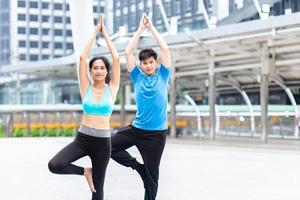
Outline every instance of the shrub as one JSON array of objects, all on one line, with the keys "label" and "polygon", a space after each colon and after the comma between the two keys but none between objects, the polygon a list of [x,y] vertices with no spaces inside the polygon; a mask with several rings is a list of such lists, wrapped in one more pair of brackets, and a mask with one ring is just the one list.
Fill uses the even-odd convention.
[{"label": "shrub", "polygon": [[57,136],[57,129],[55,128],[47,128],[47,136],[49,137],[53,137]]},{"label": "shrub", "polygon": [[3,125],[0,125],[0,138],[3,137],[3,127],[4,129]]},{"label": "shrub", "polygon": [[76,129],[74,128],[63,128],[63,136],[69,137],[70,136],[74,136],[76,133]]},{"label": "shrub", "polygon": [[41,129],[37,128],[31,128],[30,132],[30,136],[33,137],[39,137],[40,135],[40,133]]},{"label": "shrub", "polygon": [[25,137],[26,135],[26,129],[22,128],[14,128],[13,131],[13,137]]}]

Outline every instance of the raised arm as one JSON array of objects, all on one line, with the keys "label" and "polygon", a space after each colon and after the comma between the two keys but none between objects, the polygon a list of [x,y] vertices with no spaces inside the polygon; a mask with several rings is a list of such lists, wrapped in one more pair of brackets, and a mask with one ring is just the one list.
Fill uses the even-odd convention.
[{"label": "raised arm", "polygon": [[171,61],[169,49],[167,44],[162,37],[155,27],[150,19],[146,16],[145,15],[146,21],[146,26],[148,29],[152,34],[160,49],[161,53],[162,64],[167,67],[171,67]]},{"label": "raised arm", "polygon": [[90,51],[96,38],[96,37],[100,30],[102,24],[98,23],[95,29],[84,46],[84,47],[80,55],[80,59],[78,73],[79,82],[81,97],[83,98],[89,85],[90,85],[90,81],[88,77],[88,68],[87,59]]},{"label": "raised arm", "polygon": [[139,27],[137,31],[133,37],[130,41],[128,45],[125,50],[125,55],[127,68],[128,72],[131,72],[135,65],[135,59],[134,54],[138,43],[141,36],[143,32],[146,28],[145,24],[146,20],[145,15],[142,16]]},{"label": "raised arm", "polygon": [[110,38],[105,26],[104,22],[104,18],[102,15],[99,20],[101,20],[101,31],[109,49],[110,53],[112,57],[112,69],[111,78],[110,87],[113,93],[114,99],[115,99],[119,88],[120,80],[120,62],[119,55]]}]

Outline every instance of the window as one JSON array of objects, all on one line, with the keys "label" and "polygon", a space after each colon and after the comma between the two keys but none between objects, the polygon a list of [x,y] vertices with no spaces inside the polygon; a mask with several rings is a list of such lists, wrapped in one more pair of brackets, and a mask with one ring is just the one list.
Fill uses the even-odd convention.
[{"label": "window", "polygon": [[18,27],[18,33],[21,34],[26,34],[26,30],[25,27]]},{"label": "window", "polygon": [[42,59],[44,60],[49,58],[49,55],[42,55]]},{"label": "window", "polygon": [[97,6],[93,6],[93,11],[94,13],[98,13],[98,8],[97,10],[98,7]]},{"label": "window", "polygon": [[130,28],[134,30],[135,29],[136,21],[136,17],[135,13],[131,13],[130,16],[130,22],[129,20],[130,24],[130,27],[134,27],[134,29],[132,28]]},{"label": "window", "polygon": [[194,29],[198,29],[205,28],[206,24],[203,23],[203,20],[195,20],[192,24],[192,28]]},{"label": "window", "polygon": [[124,7],[123,9],[123,13],[124,15],[128,14],[128,7]]},{"label": "window", "polygon": [[49,16],[42,16],[42,22],[48,22],[49,20]]},{"label": "window", "polygon": [[26,59],[26,54],[21,54],[20,53],[19,58],[21,61],[25,61]]},{"label": "window", "polygon": [[31,2],[29,2],[29,7],[32,8],[38,8],[38,2],[29,1]]},{"label": "window", "polygon": [[49,33],[49,29],[43,28],[42,31],[42,35],[48,35]]},{"label": "window", "polygon": [[120,17],[116,17],[114,21],[114,27],[116,27],[118,29],[120,26],[120,20],[121,22]]},{"label": "window", "polygon": [[62,30],[58,29],[55,29],[54,31],[54,35],[57,36],[61,36],[62,34]]},{"label": "window", "polygon": [[2,52],[5,51],[3,52],[8,52],[10,47],[10,41],[8,40],[1,40],[1,46],[3,50]]},{"label": "window", "polygon": [[69,49],[73,49],[73,43],[66,43],[66,48]]},{"label": "window", "polygon": [[72,31],[71,30],[67,30],[66,33],[67,36],[72,36]]},{"label": "window", "polygon": [[0,34],[3,36],[8,36],[10,32],[9,26],[2,26],[2,28],[0,30],[1,30]]},{"label": "window", "polygon": [[136,7],[135,4],[132,4],[130,7],[130,12],[132,12],[132,13],[136,11]]},{"label": "window", "polygon": [[119,17],[120,15],[120,10],[118,8],[115,12],[115,16]]},{"label": "window", "polygon": [[30,21],[38,21],[38,16],[36,15],[30,15],[29,18]]},{"label": "window", "polygon": [[139,10],[143,10],[144,9],[144,5],[143,2],[139,2],[138,7]]},{"label": "window", "polygon": [[4,22],[4,21],[8,22],[10,17],[9,14],[10,13],[1,13],[1,21]]},{"label": "window", "polygon": [[26,5],[25,1],[23,1],[19,0],[18,3],[18,7],[26,7]]},{"label": "window", "polygon": [[62,23],[62,17],[55,16],[54,18],[54,22],[57,23]]},{"label": "window", "polygon": [[62,4],[56,3],[54,3],[54,9],[57,10],[62,10]]},{"label": "window", "polygon": [[100,6],[99,11],[100,13],[104,13],[105,9],[103,6]]},{"label": "window", "polygon": [[38,42],[36,41],[30,41],[30,47],[33,48],[38,48]]},{"label": "window", "polygon": [[9,0],[2,0],[1,2],[1,6],[2,10],[4,8],[9,8]]},{"label": "window", "polygon": [[152,0],[147,0],[147,4],[146,2],[148,8],[152,8]]},{"label": "window", "polygon": [[48,48],[49,46],[49,42],[42,42],[42,48]]},{"label": "window", "polygon": [[66,23],[69,23],[67,24],[71,23],[70,18],[71,17],[66,17]]},{"label": "window", "polygon": [[38,59],[38,55],[30,55],[30,61],[37,61]]},{"label": "window", "polygon": [[125,15],[123,17],[123,23],[121,24],[125,25],[123,24],[128,24],[128,17],[129,16]]},{"label": "window", "polygon": [[57,49],[61,49],[62,47],[62,43],[58,42],[55,42],[54,44],[54,48]]},{"label": "window", "polygon": [[68,12],[69,10],[69,4],[65,4],[65,8]]},{"label": "window", "polygon": [[120,4],[120,0],[117,0],[116,5],[117,8],[120,7],[121,3]]},{"label": "window", "polygon": [[26,15],[24,14],[18,14],[18,20],[21,21],[25,21],[26,19]]},{"label": "window", "polygon": [[167,2],[166,1],[165,6],[166,13],[168,17],[172,16],[171,2]]},{"label": "window", "polygon": [[26,47],[26,41],[22,40],[20,40],[19,43],[19,45],[17,46],[22,47]]},{"label": "window", "polygon": [[47,2],[42,2],[42,9],[48,9],[49,5],[49,3]]},{"label": "window", "polygon": [[38,29],[36,28],[30,28],[30,34],[37,35],[38,33]]},{"label": "window", "polygon": [[184,3],[185,12],[191,12],[192,8],[192,4],[191,0],[185,0]]},{"label": "window", "polygon": [[175,4],[175,14],[178,15],[180,14],[181,9],[180,4],[181,2],[180,1],[176,1]]}]

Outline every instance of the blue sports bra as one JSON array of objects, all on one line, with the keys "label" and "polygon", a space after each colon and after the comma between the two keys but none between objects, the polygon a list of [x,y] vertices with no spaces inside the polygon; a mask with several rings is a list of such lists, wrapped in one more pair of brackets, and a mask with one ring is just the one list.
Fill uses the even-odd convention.
[{"label": "blue sports bra", "polygon": [[88,88],[82,102],[83,110],[84,114],[92,115],[109,116],[110,116],[113,110],[113,103],[111,91],[108,85],[106,83],[105,85],[105,90],[103,96],[101,97],[101,101],[97,102],[95,102],[92,93],[93,86],[91,84]]}]

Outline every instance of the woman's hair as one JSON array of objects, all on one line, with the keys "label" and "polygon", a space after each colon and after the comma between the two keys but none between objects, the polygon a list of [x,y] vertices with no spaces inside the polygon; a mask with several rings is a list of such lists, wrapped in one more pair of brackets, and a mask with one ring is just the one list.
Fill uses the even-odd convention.
[{"label": "woman's hair", "polygon": [[108,73],[107,74],[105,78],[105,82],[107,85],[110,81],[111,80],[110,75],[110,64],[107,58],[103,56],[98,56],[100,57],[93,57],[89,62],[89,69],[91,72],[93,64],[95,61],[100,59],[101,60],[102,60],[106,68]]},{"label": "woman's hair", "polygon": [[151,57],[152,57],[156,60],[157,60],[157,56],[158,56],[156,52],[152,49],[150,48],[145,49],[141,50],[139,54],[139,58],[140,62],[141,62]]}]

